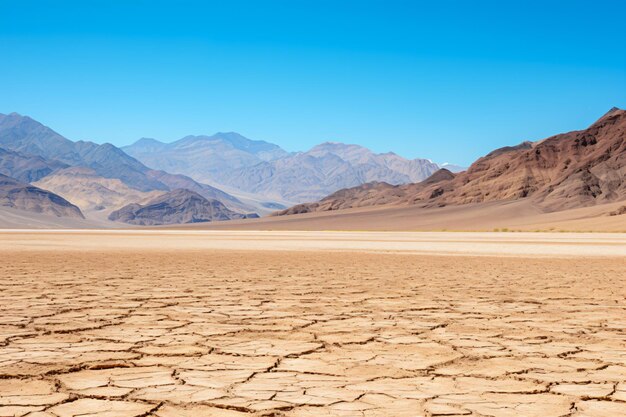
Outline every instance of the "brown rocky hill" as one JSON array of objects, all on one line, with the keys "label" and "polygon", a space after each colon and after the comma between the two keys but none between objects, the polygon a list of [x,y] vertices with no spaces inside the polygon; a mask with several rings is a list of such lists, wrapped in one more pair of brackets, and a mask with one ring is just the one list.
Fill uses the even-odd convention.
[{"label": "brown rocky hill", "polygon": [[525,142],[520,145],[498,149],[479,159],[465,171],[455,175],[441,170],[425,181],[396,187],[381,183],[370,184],[339,191],[315,203],[304,204],[276,213],[280,215],[387,204],[414,204],[429,207],[510,200],[529,199],[547,212],[618,201],[626,199],[626,111],[614,108],[587,129],[557,135],[538,142]]},{"label": "brown rocky hill", "polygon": [[259,217],[255,214],[248,215],[234,212],[216,199],[208,199],[193,191],[182,189],[178,189],[157,197],[144,204],[133,203],[109,214],[109,220],[138,225],[153,225],[176,224],[206,222],[254,217]]},{"label": "brown rocky hill", "polygon": [[79,208],[58,195],[46,190],[19,181],[7,176],[0,174],[0,206],[60,217],[85,218]]},{"label": "brown rocky hill", "polygon": [[456,175],[445,169],[441,169],[422,182],[402,185],[393,185],[383,182],[373,182],[364,184],[360,186],[340,190],[326,197],[318,202],[300,204],[284,210],[274,213],[274,215],[283,215],[336,210],[383,205],[414,203],[416,199],[428,198],[432,195],[436,195],[445,183],[451,181]]}]

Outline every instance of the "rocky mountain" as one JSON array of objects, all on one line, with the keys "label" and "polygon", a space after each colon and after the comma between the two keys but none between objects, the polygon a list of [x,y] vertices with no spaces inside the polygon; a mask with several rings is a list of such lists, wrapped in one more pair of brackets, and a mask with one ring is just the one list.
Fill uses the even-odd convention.
[{"label": "rocky mountain", "polygon": [[280,215],[299,214],[313,212],[330,211],[370,206],[387,205],[414,204],[417,200],[436,196],[443,185],[455,178],[455,174],[445,169],[440,169],[424,181],[417,183],[398,185],[393,185],[383,182],[372,182],[350,188],[340,190],[316,202],[299,204],[284,210],[273,213],[273,215]]},{"label": "rocky mountain", "polygon": [[71,201],[87,213],[95,211],[109,212],[126,205],[130,202],[144,202],[166,193],[162,191],[141,191],[130,187],[117,178],[106,178],[98,175],[93,169],[81,167],[72,167],[59,170],[32,184],[36,186],[53,192]]},{"label": "rocky mountain", "polygon": [[12,113],[8,115],[0,115],[0,147],[25,154],[39,156],[49,160],[56,160],[72,166],[83,166],[95,170],[97,174],[107,178],[118,178],[131,187],[144,191],[148,191],[158,189],[166,191],[168,187],[146,175],[148,168],[113,145],[107,143],[100,145],[91,142],[83,141],[73,142],[47,127],[27,116]]},{"label": "rocky mountain", "polygon": [[331,142],[320,144],[306,152],[288,153],[277,146],[263,141],[253,141],[233,132],[227,133],[218,133],[212,136],[189,136],[167,145],[154,139],[141,139],[132,145],[122,148],[127,152],[150,167],[188,175],[194,179],[256,195],[260,198],[282,202],[301,202],[314,200],[342,188],[354,186],[373,181],[383,181],[393,184],[408,183],[423,180],[438,169],[437,165],[425,159],[408,160],[393,153],[377,154],[362,146]]},{"label": "rocky mountain", "polygon": [[[154,191],[165,192],[180,188],[190,189],[208,198],[218,199],[235,211],[249,212],[250,208],[236,198],[212,186],[199,183],[186,176],[151,169],[113,145],[107,143],[100,145],[86,141],[73,142],[47,127],[27,116],[12,113],[8,115],[0,114],[0,166],[0,172],[16,176],[25,181],[42,181],[45,185],[53,188],[73,201],[74,195],[86,211],[100,207],[107,209],[117,208],[122,203],[126,204],[132,201],[140,201],[142,196],[155,196]],[[61,172],[53,178],[44,178],[66,167],[85,168],[89,170],[73,170]],[[128,196],[133,200],[121,201],[121,196]]]},{"label": "rocky mountain", "polygon": [[108,219],[115,221],[138,225],[152,225],[175,224],[205,222],[253,217],[259,217],[255,214],[241,214],[230,210],[218,200],[205,198],[193,191],[182,189],[177,189],[155,198],[143,204],[131,204],[111,213]]},{"label": "rocky mountain", "polygon": [[60,196],[51,192],[19,181],[13,178],[0,174],[0,206],[60,217],[85,218],[79,208]]},{"label": "rocky mountain", "polygon": [[263,162],[254,166],[239,169],[232,172],[224,173],[215,179],[218,183],[271,198],[295,202],[312,201],[342,188],[351,187],[374,181],[382,181],[392,184],[399,184],[419,181],[428,177],[438,169],[437,165],[429,160],[421,159],[408,160],[392,153],[376,154],[361,146],[332,142],[328,142],[317,146],[306,152],[294,154],[273,161]]},{"label": "rocky mountain", "polygon": [[48,175],[57,170],[68,167],[68,165],[58,161],[52,160],[47,160],[39,156],[26,155],[16,152],[0,148],[0,173],[26,183],[34,182]]},{"label": "rocky mountain", "polygon": [[626,111],[614,108],[587,129],[561,134],[536,142],[524,142],[518,145],[498,149],[477,160],[465,171],[450,177],[451,173],[444,175],[440,172],[422,183],[399,187],[377,184],[372,184],[341,191],[312,204],[295,206],[277,214],[291,214],[312,211],[322,211],[342,208],[395,203],[417,204],[428,207],[508,200],[529,199],[546,211],[555,211],[604,203],[626,199]]},{"label": "rocky mountain", "polygon": [[149,167],[190,176],[199,181],[213,181],[220,173],[254,165],[264,161],[269,161],[286,156],[288,153],[278,146],[264,141],[248,139],[236,132],[220,133],[209,136],[188,136],[171,143],[164,143],[155,139],[143,138],[131,145],[122,148],[125,152],[141,161]]}]

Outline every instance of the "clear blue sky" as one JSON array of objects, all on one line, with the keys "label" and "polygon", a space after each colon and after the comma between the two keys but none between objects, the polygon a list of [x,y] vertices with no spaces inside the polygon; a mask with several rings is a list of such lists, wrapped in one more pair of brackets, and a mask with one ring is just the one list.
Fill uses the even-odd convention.
[{"label": "clear blue sky", "polygon": [[392,150],[406,157],[424,157],[466,165],[492,149],[587,126],[613,106],[626,107],[626,1],[351,1],[137,1],[56,1],[0,0],[0,111],[28,114],[73,140],[84,139],[123,145],[145,136],[170,141],[189,134],[209,134],[219,131],[237,131],[248,137],[272,141],[289,150],[304,150],[319,142],[331,140],[362,144],[380,152]]}]

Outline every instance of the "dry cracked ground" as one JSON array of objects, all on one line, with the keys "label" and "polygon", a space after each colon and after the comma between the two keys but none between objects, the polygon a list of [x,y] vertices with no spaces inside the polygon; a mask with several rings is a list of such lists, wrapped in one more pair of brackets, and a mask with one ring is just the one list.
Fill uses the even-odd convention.
[{"label": "dry cracked ground", "polygon": [[29,247],[4,245],[0,267],[0,416],[62,417],[347,416],[367,417],[466,416],[626,416],[626,263],[622,257],[561,258],[460,256],[322,251],[266,251],[177,249],[163,244],[163,249],[82,249],[74,247],[38,247],[35,240]]}]

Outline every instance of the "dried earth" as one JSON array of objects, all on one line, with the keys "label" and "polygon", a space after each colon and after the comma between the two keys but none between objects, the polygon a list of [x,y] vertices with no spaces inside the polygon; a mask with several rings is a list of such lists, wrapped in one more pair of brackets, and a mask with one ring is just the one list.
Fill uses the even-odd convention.
[{"label": "dried earth", "polygon": [[0,231],[0,416],[62,417],[345,416],[371,417],[464,416],[626,416],[626,236],[602,234],[486,234],[318,233],[295,235],[243,232],[48,232]]}]

